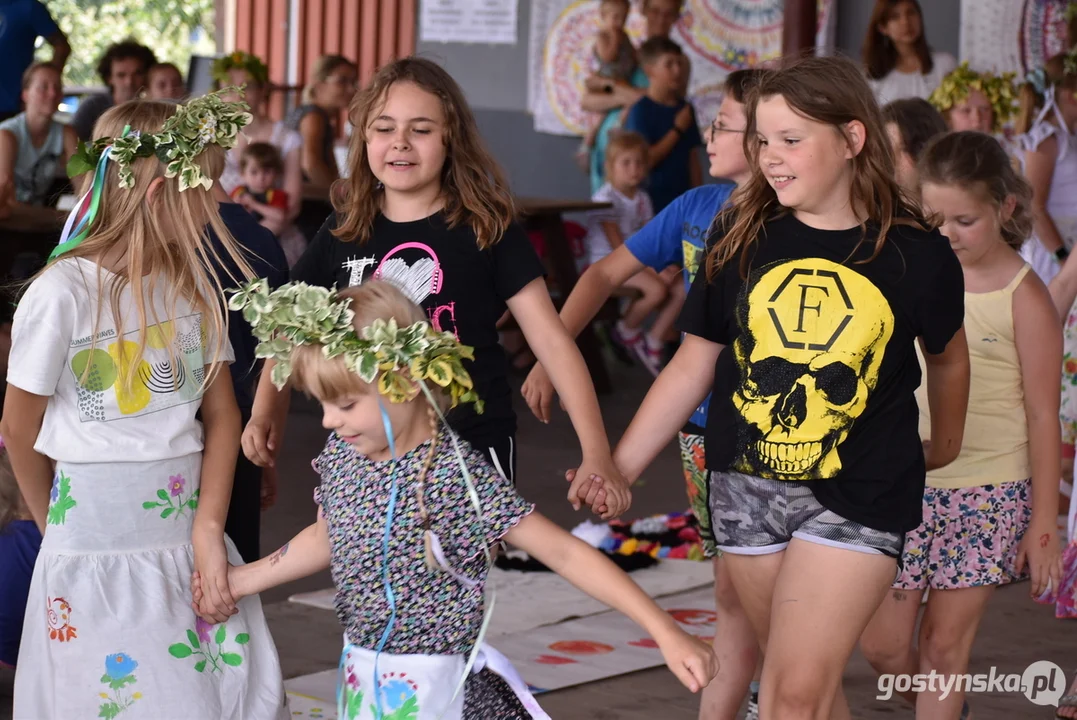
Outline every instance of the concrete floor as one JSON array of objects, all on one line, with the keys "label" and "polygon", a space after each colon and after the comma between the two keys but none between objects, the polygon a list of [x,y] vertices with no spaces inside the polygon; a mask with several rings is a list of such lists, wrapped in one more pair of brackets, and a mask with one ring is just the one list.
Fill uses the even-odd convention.
[{"label": "concrete floor", "polygon": [[[1077,665],[1077,622],[1055,621],[1050,609],[1030,602],[1025,584],[1000,590],[989,606],[974,649],[971,672],[987,672],[993,665],[1002,673],[1021,673],[1033,661],[1052,660],[1070,674]],[[590,718],[596,720],[688,720],[697,717],[697,700],[664,669],[653,669],[540,696],[543,706],[553,718]],[[550,426],[543,426],[531,417],[521,399],[517,406],[520,414],[518,474],[521,494],[538,504],[540,510],[567,529],[586,518],[586,514],[574,512],[565,500],[564,470],[578,462],[578,445],[566,416],[559,411]],[[278,503],[263,516],[263,553],[272,552],[314,519],[312,492],[318,480],[309,466],[325,438],[316,406],[297,398],[288,428],[280,470],[281,485]],[[339,656],[341,632],[332,613],[287,603],[288,595],[331,585],[327,573],[264,594],[263,603],[280,654],[285,678],[335,668]],[[686,503],[676,447],[667,448],[635,489],[632,517],[683,509]],[[847,668],[845,686],[855,718],[912,718],[914,713],[899,700],[876,701],[876,677],[863,658],[856,654]],[[613,367],[617,392],[601,400],[611,438],[620,437],[647,390],[648,378],[639,368]],[[975,696],[971,700],[976,720],[1036,719],[1053,717],[1052,708],[1036,707],[1018,693]],[[0,720],[10,717],[10,675],[0,677]]]}]

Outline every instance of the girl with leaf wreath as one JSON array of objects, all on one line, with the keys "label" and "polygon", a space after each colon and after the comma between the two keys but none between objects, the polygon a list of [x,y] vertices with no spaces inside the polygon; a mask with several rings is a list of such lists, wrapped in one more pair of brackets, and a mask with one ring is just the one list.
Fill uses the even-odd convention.
[{"label": "girl with leaf wreath", "polygon": [[[109,109],[97,123],[93,144],[82,145],[69,166],[69,174],[91,173],[48,266],[31,282],[15,313],[2,428],[13,470],[28,508],[44,536],[32,580],[15,684],[14,718],[110,718],[259,720],[288,718],[277,653],[257,598],[236,601],[228,590],[227,567],[241,558],[223,531],[240,436],[240,417],[226,364],[233,360],[216,266],[226,259],[246,278],[251,272],[222,220],[211,188],[241,127],[250,121],[246,108],[211,95],[178,107],[170,102],[134,101]],[[189,578],[196,569],[204,581],[198,616],[191,611]],[[220,254],[206,236],[210,228],[219,239]]]},{"label": "girl with leaf wreath", "polygon": [[[274,359],[273,382],[279,389],[288,382],[320,400],[324,426],[333,433],[313,464],[322,481],[315,493],[318,519],[270,557],[229,571],[230,594],[243,598],[329,568],[337,589],[335,607],[346,636],[338,683],[339,720],[401,720],[419,718],[486,720],[548,719],[506,658],[482,642],[484,617],[495,605],[483,593],[493,546],[504,537],[586,592],[636,621],[654,638],[668,666],[685,686],[697,693],[715,676],[718,663],[710,648],[683,630],[619,569],[595,550],[537,513],[479,451],[465,444],[442,422],[449,407],[472,403],[480,414],[484,407],[462,362],[474,353],[448,333],[433,330],[423,310],[390,283],[374,281],[339,292],[295,282],[270,293],[266,282],[257,281],[235,295],[229,307],[242,311],[260,342],[258,356]],[[196,606],[203,595],[203,581],[197,575],[193,582]]]}]

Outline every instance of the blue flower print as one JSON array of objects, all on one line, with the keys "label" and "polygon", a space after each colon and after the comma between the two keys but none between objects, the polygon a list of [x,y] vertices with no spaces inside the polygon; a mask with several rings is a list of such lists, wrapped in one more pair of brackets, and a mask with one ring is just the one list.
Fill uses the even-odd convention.
[{"label": "blue flower print", "polygon": [[118,653],[112,655],[106,656],[105,662],[107,675],[114,680],[119,680],[124,678],[133,673],[139,664],[129,656],[123,653]]},{"label": "blue flower print", "polygon": [[58,500],[60,488],[59,487],[60,477],[58,473],[54,478],[50,493],[50,500],[55,503]]},{"label": "blue flower print", "polygon": [[401,679],[391,679],[381,684],[380,690],[385,710],[391,713],[396,711],[402,707],[405,703],[416,695],[416,689],[412,684],[405,680]]}]

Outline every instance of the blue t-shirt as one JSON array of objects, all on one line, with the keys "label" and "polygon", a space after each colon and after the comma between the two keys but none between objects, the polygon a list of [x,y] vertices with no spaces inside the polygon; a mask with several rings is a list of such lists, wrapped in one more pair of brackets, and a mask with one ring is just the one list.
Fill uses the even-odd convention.
[{"label": "blue t-shirt", "polygon": [[60,32],[46,7],[37,0],[0,0],[0,47],[3,51],[4,62],[0,64],[0,113],[17,112],[21,106],[21,89],[22,75],[32,62],[37,37],[48,37]]},{"label": "blue t-shirt", "polygon": [[[732,184],[702,185],[678,197],[638,232],[625,241],[625,245],[637,260],[659,272],[671,265],[682,265],[686,290],[690,288],[703,256],[707,232],[713,219],[725,203],[735,188]],[[708,396],[694,412],[689,422],[701,429],[705,428],[710,396]]]},{"label": "blue t-shirt", "polygon": [[[680,136],[672,151],[649,173],[646,188],[652,200],[655,212],[660,212],[682,194],[690,189],[689,163],[692,155],[704,142],[694,121],[690,128]],[[663,105],[645,96],[632,107],[625,120],[624,129],[640,133],[653,146],[673,128],[676,116],[687,102],[682,100],[674,106]]]},{"label": "blue t-shirt", "polygon": [[16,664],[32,575],[42,540],[41,534],[33,520],[15,520],[0,532],[0,662],[12,667]]},{"label": "blue t-shirt", "polygon": [[[229,231],[245,252],[245,258],[257,277],[266,278],[273,289],[288,281],[288,268],[284,253],[272,232],[258,223],[251,214],[238,204],[221,202],[219,207],[222,220]],[[250,327],[239,312],[231,311],[229,319],[229,339],[236,359],[230,366],[237,403],[245,413],[252,408],[254,395],[253,372],[256,361],[255,352],[257,344]],[[210,228],[210,240],[229,272],[239,277],[238,269],[225,251],[215,233]],[[225,290],[235,288],[237,284],[223,268],[218,268],[218,277]]]}]

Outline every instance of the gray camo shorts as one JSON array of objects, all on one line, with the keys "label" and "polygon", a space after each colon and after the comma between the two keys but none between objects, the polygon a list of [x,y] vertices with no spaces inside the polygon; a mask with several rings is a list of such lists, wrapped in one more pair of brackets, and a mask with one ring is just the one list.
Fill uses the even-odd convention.
[{"label": "gray camo shorts", "polygon": [[783,481],[760,478],[733,472],[710,472],[709,503],[713,535],[718,548],[730,554],[761,555],[779,552],[785,549],[794,537],[810,542],[872,554],[880,554],[899,559],[904,545],[904,534],[872,529],[847,519],[827,509],[816,500],[808,482]]}]

